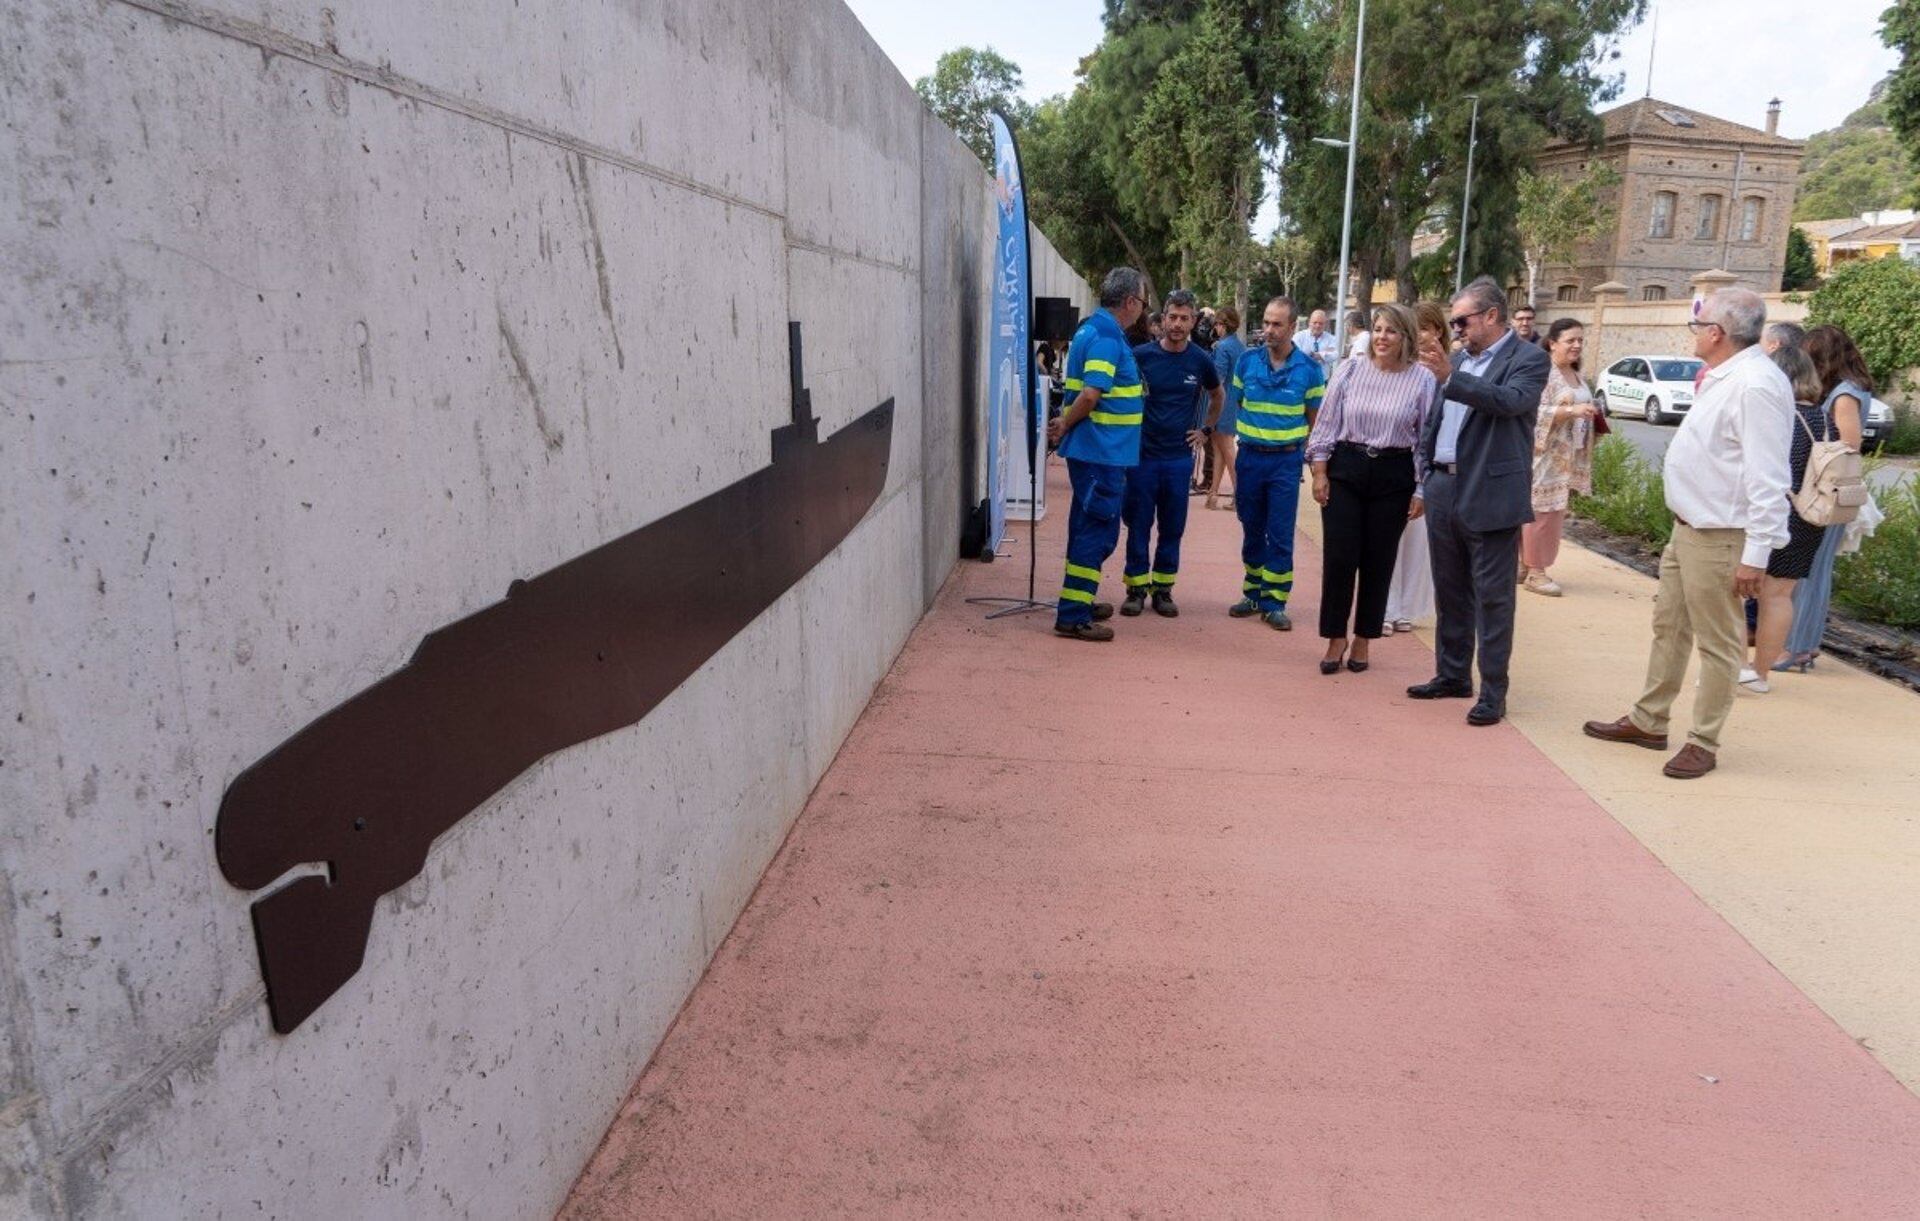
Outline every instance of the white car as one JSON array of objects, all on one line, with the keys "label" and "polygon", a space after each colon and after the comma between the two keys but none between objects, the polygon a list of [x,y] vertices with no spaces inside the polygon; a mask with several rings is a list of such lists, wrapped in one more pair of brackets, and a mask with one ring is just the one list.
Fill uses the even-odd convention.
[{"label": "white car", "polygon": [[1693,403],[1696,376],[1704,364],[1698,358],[1663,356],[1628,356],[1617,360],[1600,375],[1595,402],[1608,415],[1639,415],[1651,424],[1661,424],[1685,414]]}]

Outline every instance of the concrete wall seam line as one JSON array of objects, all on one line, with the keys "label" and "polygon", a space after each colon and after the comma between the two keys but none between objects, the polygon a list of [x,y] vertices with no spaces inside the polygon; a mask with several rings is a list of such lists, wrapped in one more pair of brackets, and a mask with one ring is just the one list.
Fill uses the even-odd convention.
[{"label": "concrete wall seam line", "polygon": [[169,19],[358,81],[363,84],[545,144],[591,158],[774,219],[786,220],[784,214],[757,202],[626,154],[573,136],[374,65],[365,64],[260,23],[239,19],[178,0],[113,0],[122,5]]},{"label": "concrete wall seam line", "polygon": [[917,280],[921,274],[919,268],[910,264],[895,262],[834,247],[793,236],[789,233],[784,239],[788,250],[801,250],[831,258],[855,262],[883,270],[892,271]]},{"label": "concrete wall seam line", "polygon": [[117,1092],[91,1116],[85,1119],[69,1137],[57,1141],[51,1155],[63,1173],[72,1162],[90,1152],[109,1136],[121,1115],[129,1110],[141,1096],[152,1091],[181,1067],[197,1058],[208,1055],[223,1033],[236,1022],[255,1020],[265,1001],[266,989],[262,983],[253,985],[233,998],[193,1033],[143,1072],[131,1083]]}]

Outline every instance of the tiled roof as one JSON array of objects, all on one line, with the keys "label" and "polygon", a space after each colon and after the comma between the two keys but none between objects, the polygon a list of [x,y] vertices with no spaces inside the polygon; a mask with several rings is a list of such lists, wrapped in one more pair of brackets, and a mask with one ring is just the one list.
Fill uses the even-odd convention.
[{"label": "tiled roof", "polygon": [[1920,219],[1903,223],[1863,227],[1846,233],[1842,238],[1834,239],[1836,244],[1851,245],[1857,243],[1864,243],[1920,239]]},{"label": "tiled roof", "polygon": [[1867,227],[1865,222],[1857,217],[1841,218],[1794,222],[1796,226],[1803,230],[1810,237],[1817,237],[1833,240],[1852,235],[1857,231]]},{"label": "tiled roof", "polygon": [[1605,112],[1601,116],[1605,139],[1610,141],[1622,138],[1650,138],[1715,144],[1740,143],[1778,146],[1784,150],[1803,147],[1803,143],[1652,98],[1643,98]]}]

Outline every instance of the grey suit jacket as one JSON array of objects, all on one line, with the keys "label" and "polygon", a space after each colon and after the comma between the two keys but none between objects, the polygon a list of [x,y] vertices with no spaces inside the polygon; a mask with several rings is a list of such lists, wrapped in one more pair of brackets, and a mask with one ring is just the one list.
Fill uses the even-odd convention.
[{"label": "grey suit jacket", "polygon": [[1458,371],[1465,353],[1456,352],[1451,359],[1455,371],[1440,390],[1421,437],[1418,451],[1423,477],[1431,471],[1446,398],[1470,407],[1456,446],[1455,514],[1465,527],[1480,532],[1503,530],[1531,521],[1532,467],[1537,411],[1552,366],[1546,352],[1513,336],[1500,349],[1482,377]]}]

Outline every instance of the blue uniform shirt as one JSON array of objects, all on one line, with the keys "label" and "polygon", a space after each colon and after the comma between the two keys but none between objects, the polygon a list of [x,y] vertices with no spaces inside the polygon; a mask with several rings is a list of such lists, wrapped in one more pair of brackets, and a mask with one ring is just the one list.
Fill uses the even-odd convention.
[{"label": "blue uniform shirt", "polygon": [[1238,405],[1237,434],[1242,443],[1270,447],[1284,446],[1305,441],[1309,433],[1306,411],[1310,408],[1317,410],[1325,391],[1325,375],[1319,363],[1296,343],[1279,369],[1273,368],[1265,345],[1251,348],[1241,357],[1227,394],[1230,400]]},{"label": "blue uniform shirt", "polygon": [[1167,460],[1191,456],[1185,435],[1205,422],[1204,392],[1221,384],[1210,355],[1191,342],[1179,353],[1169,352],[1158,341],[1134,347],[1133,352],[1145,390],[1145,403],[1141,442],[1142,461]]},{"label": "blue uniform shirt", "polygon": [[1138,464],[1143,410],[1143,394],[1137,365],[1122,328],[1109,310],[1101,308],[1080,325],[1070,344],[1065,368],[1064,409],[1071,409],[1083,387],[1099,388],[1102,397],[1092,412],[1065,434],[1057,450],[1064,457],[1113,466],[1130,467]]}]

